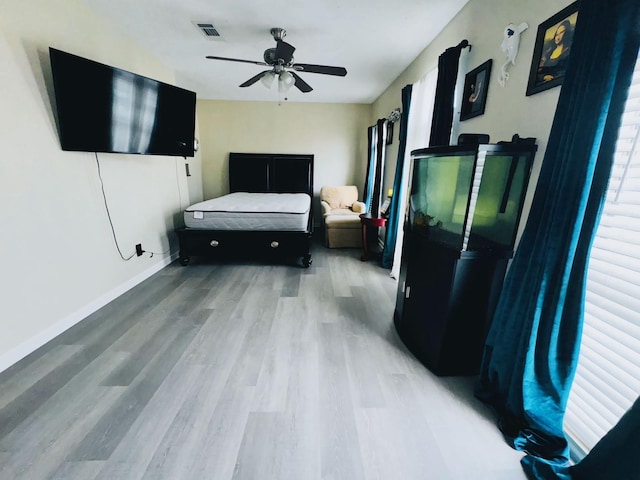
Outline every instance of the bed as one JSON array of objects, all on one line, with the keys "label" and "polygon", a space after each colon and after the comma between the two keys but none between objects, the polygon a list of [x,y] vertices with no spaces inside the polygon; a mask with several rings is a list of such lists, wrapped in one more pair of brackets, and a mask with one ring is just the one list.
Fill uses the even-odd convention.
[{"label": "bed", "polygon": [[272,263],[294,263],[306,268],[312,264],[312,257],[310,252],[313,226],[313,155],[269,154],[252,154],[231,152],[229,156],[229,195],[191,205],[184,212],[185,227],[176,229],[179,242],[179,260],[182,265],[188,265],[194,256],[220,260],[241,259],[258,259]]}]

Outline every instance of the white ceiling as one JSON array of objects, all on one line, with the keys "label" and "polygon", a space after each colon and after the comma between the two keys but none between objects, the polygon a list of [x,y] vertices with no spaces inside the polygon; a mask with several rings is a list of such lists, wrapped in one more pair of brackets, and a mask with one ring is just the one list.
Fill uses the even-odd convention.
[{"label": "white ceiling", "polygon": [[[233,100],[276,101],[282,99],[275,84],[270,91],[259,82],[249,87],[239,88],[240,84],[267,68],[257,65],[205,59],[207,55],[230,57],[262,62],[264,49],[276,47],[269,30],[273,27],[283,27],[287,33],[285,41],[296,47],[295,62],[345,67],[348,72],[346,78],[305,72],[299,75],[315,90],[304,94],[293,87],[285,96],[290,102],[371,103],[386,89],[449,22],[469,0],[215,0],[85,0],[105,21],[114,24],[161,60],[163,64],[175,70],[177,85],[197,92],[198,98]],[[218,40],[205,37],[194,24],[199,22],[212,23],[222,36]]]}]

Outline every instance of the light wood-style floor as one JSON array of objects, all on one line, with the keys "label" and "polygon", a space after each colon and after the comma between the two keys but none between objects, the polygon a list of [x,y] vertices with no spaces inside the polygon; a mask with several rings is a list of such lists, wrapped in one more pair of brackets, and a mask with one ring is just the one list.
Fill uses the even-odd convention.
[{"label": "light wood-style floor", "polygon": [[359,250],[330,250],[316,245],[311,269],[254,264],[215,264],[194,260],[190,266],[171,265],[0,375],[0,479],[45,479],[203,479],[298,480],[331,479],[525,480],[518,461],[522,456],[504,443],[491,414],[472,396],[473,378],[438,378],[416,361],[399,340],[392,322],[396,284],[375,262],[359,262]]}]

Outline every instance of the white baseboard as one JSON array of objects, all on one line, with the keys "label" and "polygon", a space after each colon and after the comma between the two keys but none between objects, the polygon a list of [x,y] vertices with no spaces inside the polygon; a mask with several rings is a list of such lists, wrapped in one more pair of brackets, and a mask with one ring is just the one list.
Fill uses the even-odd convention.
[{"label": "white baseboard", "polygon": [[79,309],[33,337],[0,356],[0,372],[4,371],[42,346],[118,297],[159,271],[168,265],[178,257],[178,252],[164,258],[146,270],[108,292],[90,303]]}]

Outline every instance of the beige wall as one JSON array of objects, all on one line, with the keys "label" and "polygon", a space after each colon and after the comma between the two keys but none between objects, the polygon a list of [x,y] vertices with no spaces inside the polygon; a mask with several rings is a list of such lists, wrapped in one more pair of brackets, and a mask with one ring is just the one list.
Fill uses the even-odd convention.
[{"label": "beige wall", "polygon": [[[516,132],[522,137],[536,137],[539,148],[534,163],[525,209],[528,211],[543,158],[560,89],[557,87],[529,97],[525,96],[526,88],[537,29],[539,24],[572,2],[567,0],[541,0],[532,2],[497,0],[471,0],[434,41],[416,59],[373,105],[373,118],[386,117],[392,109],[401,106],[401,90],[403,86],[414,83],[437,65],[439,55],[447,48],[456,45],[466,37],[472,45],[471,52],[466,48],[461,56],[461,71],[462,75],[493,58],[493,64],[486,105],[485,114],[459,123],[459,133],[489,133],[492,142],[511,139]],[[502,88],[497,82],[498,73],[506,58],[500,47],[505,26],[511,23],[518,24],[526,21],[530,27],[521,35],[519,52],[515,65],[509,68],[510,78]],[[388,187],[392,184],[397,155],[397,140],[388,148],[387,155],[385,183]]]},{"label": "beige wall", "polygon": [[116,32],[111,31],[79,0],[4,0],[0,9],[0,165],[0,219],[2,227],[2,260],[0,293],[2,308],[0,319],[0,370],[164,266],[177,247],[173,237],[174,219],[185,205],[201,196],[200,159],[191,160],[194,177],[185,178],[183,158],[130,155],[99,154],[105,189],[118,240],[125,257],[135,252],[135,244],[142,243],[144,250],[167,253],[122,261],[116,250],[103,203],[95,156],[91,153],[61,151],[59,144],[53,106],[51,75],[47,48],[51,46],[173,84],[174,73]]},{"label": "beige wall", "polygon": [[371,109],[370,105],[298,103],[205,101],[201,99],[198,103],[198,122],[203,133],[200,138],[202,150],[204,197],[209,198],[228,193],[228,152],[314,154],[314,185],[317,193],[323,185],[357,185],[361,193],[366,173],[367,139],[367,128],[370,123]]},{"label": "beige wall", "polygon": [[[492,58],[494,65],[485,115],[460,123],[460,132],[487,132],[494,141],[510,139],[513,133],[537,137],[540,149],[535,162],[533,180],[537,177],[559,91],[559,87],[530,97],[524,96],[537,25],[568,4],[568,0],[542,0],[535,2],[496,0],[472,0],[373,105],[310,104],[198,101],[198,118],[201,153],[189,161],[192,177],[184,176],[184,160],[179,158],[99,154],[114,227],[124,254],[129,256],[138,242],[147,250],[169,253],[123,262],[116,251],[103,203],[94,154],[60,151],[54,115],[48,50],[51,46],[173,84],[175,74],[117,32],[112,31],[80,0],[3,0],[0,18],[0,185],[0,218],[3,230],[0,299],[4,308],[0,323],[0,370],[167,264],[177,247],[172,231],[186,205],[227,192],[227,160],[229,151],[301,153],[315,153],[315,192],[324,184],[355,184],[362,189],[366,167],[366,128],[400,105],[400,88],[417,80],[436,65],[439,54],[465,37],[474,45],[463,61],[463,73]],[[519,58],[504,89],[495,80],[503,59],[500,45],[505,24],[526,21],[531,26],[522,36]],[[391,183],[396,160],[398,131],[396,127],[394,142],[388,149],[387,185]]]}]

